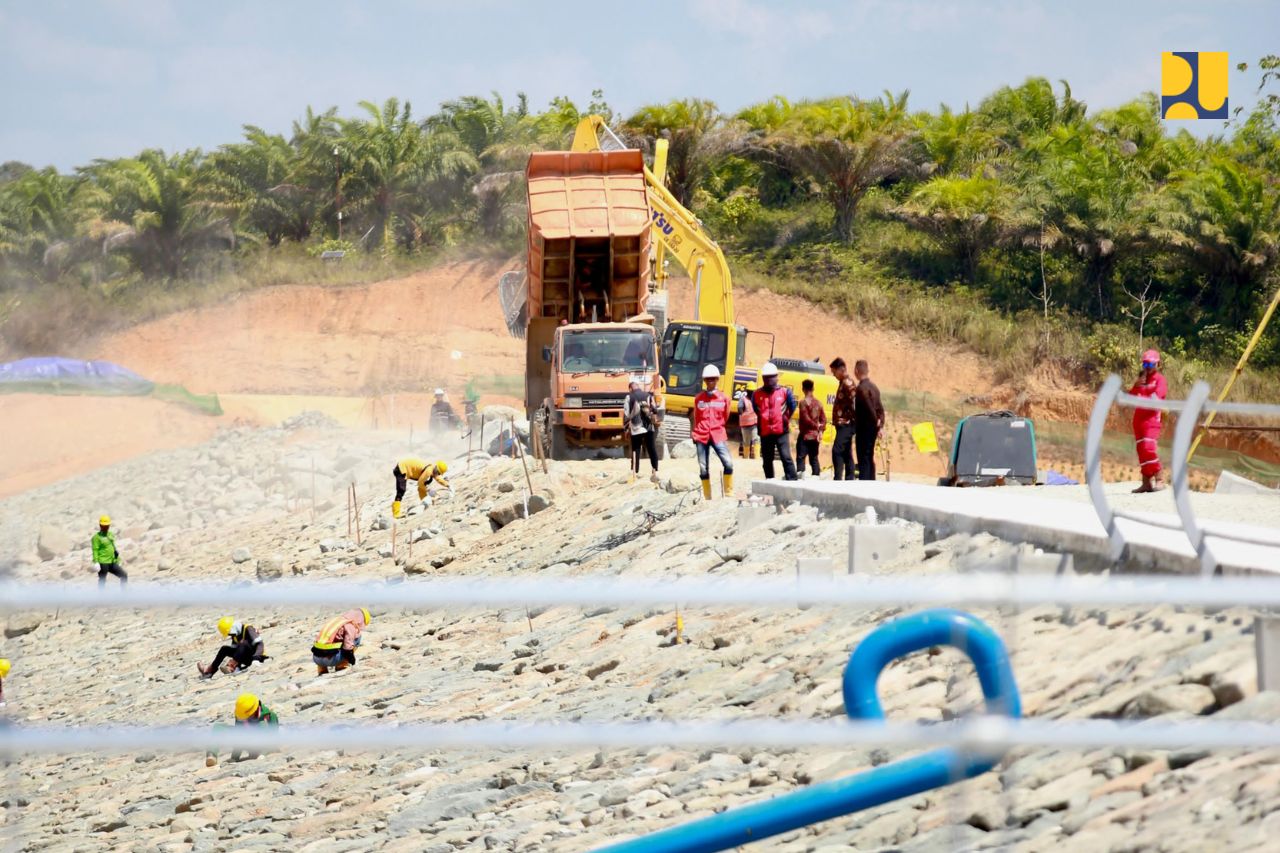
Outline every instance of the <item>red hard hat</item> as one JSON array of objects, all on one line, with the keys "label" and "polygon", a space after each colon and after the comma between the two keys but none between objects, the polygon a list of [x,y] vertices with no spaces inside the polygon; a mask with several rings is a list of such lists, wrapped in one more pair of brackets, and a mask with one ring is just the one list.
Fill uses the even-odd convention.
[{"label": "red hard hat", "polygon": [[1142,362],[1159,363],[1160,361],[1160,354],[1155,349],[1150,349],[1145,352],[1142,357]]}]

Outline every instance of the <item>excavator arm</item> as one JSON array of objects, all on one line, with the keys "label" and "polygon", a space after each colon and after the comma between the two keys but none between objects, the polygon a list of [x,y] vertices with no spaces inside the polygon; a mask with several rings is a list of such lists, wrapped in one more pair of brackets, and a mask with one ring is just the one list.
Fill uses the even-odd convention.
[{"label": "excavator arm", "polygon": [[[659,140],[655,154],[655,171],[646,167],[644,171],[648,199],[652,212],[652,229],[661,249],[671,253],[694,282],[694,321],[735,325],[731,274],[726,260],[720,248],[702,228],[697,218],[675,198],[663,184],[667,148],[665,140]],[[572,146],[572,151],[597,151],[602,149],[601,134],[613,144],[609,147],[626,147],[609,129],[603,118],[596,114],[582,118],[576,128]],[[655,273],[660,281],[665,279],[660,252]]]}]

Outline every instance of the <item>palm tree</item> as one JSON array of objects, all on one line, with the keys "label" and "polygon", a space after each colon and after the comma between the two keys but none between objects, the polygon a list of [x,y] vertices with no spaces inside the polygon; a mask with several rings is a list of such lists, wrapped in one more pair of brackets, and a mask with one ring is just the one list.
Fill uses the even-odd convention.
[{"label": "palm tree", "polygon": [[1064,91],[1060,100],[1054,93],[1052,86],[1046,78],[1032,77],[1017,87],[1003,87],[982,101],[977,111],[981,124],[996,138],[1004,150],[1017,150],[1026,146],[1027,141],[1050,131],[1056,126],[1076,124],[1083,121],[1086,113],[1086,104],[1073,98],[1070,87],[1065,80],[1060,81]]},{"label": "palm tree", "polygon": [[1036,168],[1023,179],[1024,220],[1035,229],[1027,231],[1028,241],[1044,241],[1047,247],[1063,245],[1084,262],[1082,309],[1091,301],[1094,316],[1103,320],[1110,314],[1114,271],[1123,259],[1137,255],[1148,246],[1155,219],[1155,183],[1150,172],[1156,137],[1146,138],[1144,150],[1131,140],[1119,139],[1079,123],[1058,126],[1026,143]]},{"label": "palm tree", "polygon": [[831,204],[835,214],[834,233],[838,240],[852,242],[854,218],[858,205],[868,190],[881,182],[905,174],[910,162],[910,147],[914,132],[907,118],[906,105],[908,92],[896,96],[886,93],[881,99],[865,100],[845,97],[799,103],[790,109],[779,125],[766,136],[766,143],[798,173],[813,181]]},{"label": "palm tree", "polygon": [[303,241],[309,237],[316,208],[320,207],[311,188],[295,181],[302,158],[297,150],[281,135],[268,133],[254,126],[245,126],[245,142],[225,145],[208,158],[207,196],[235,208],[241,227],[264,238],[269,245],[276,246],[283,240]]},{"label": "palm tree", "polygon": [[40,263],[47,259],[52,248],[80,235],[82,224],[86,217],[78,195],[81,180],[60,174],[52,166],[39,170],[26,170],[14,179],[0,186],[0,252],[25,258],[30,263]]},{"label": "palm tree", "polygon": [[205,158],[197,149],[169,156],[153,148],[131,158],[95,161],[83,170],[91,194],[90,203],[105,221],[124,227],[105,241],[103,249],[125,253],[144,274],[176,278],[188,271],[210,250],[231,248],[235,242],[225,207],[206,198],[201,169]]},{"label": "palm tree", "polygon": [[1203,275],[1202,289],[1195,297],[1203,307],[1229,328],[1245,328],[1275,272],[1280,255],[1280,190],[1266,174],[1221,154],[1217,154],[1203,170],[1177,175],[1166,191],[1157,236],[1185,255]]},{"label": "palm tree", "polygon": [[980,174],[968,177],[941,175],[930,180],[915,190],[907,201],[893,210],[895,216],[926,233],[954,258],[968,281],[975,282],[982,253],[998,242],[1025,227],[1016,205],[1013,188],[1005,182]]},{"label": "palm tree", "polygon": [[679,202],[687,207],[710,173],[712,164],[716,159],[733,148],[742,137],[742,132],[731,122],[726,121],[713,101],[702,99],[684,99],[642,107],[625,121],[625,132],[641,139],[650,150],[657,138],[669,140],[667,167],[667,185]]},{"label": "palm tree", "polygon": [[365,218],[376,241],[386,252],[392,247],[397,223],[410,221],[423,202],[419,190],[425,171],[424,130],[412,118],[411,105],[407,102],[402,105],[396,98],[389,98],[381,107],[369,101],[359,102],[367,119],[340,119],[341,137],[338,146],[343,167],[342,186],[345,202],[356,215]]},{"label": "palm tree", "polygon": [[963,174],[971,172],[975,166],[991,160],[997,153],[996,137],[984,125],[979,115],[967,108],[958,114],[944,104],[937,114],[923,113],[914,118],[922,149],[926,157],[925,171],[935,174]]}]

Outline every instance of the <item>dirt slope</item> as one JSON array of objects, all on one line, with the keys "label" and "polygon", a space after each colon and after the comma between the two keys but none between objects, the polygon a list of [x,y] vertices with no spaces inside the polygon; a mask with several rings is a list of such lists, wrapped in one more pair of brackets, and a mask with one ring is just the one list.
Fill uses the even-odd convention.
[{"label": "dirt slope", "polygon": [[94,348],[93,357],[115,360],[156,381],[180,383],[195,391],[224,393],[317,394],[363,395],[391,391],[417,391],[440,384],[459,392],[471,376],[523,374],[523,342],[508,336],[497,301],[497,278],[506,265],[490,261],[451,263],[403,278],[359,286],[282,286],[251,292],[223,304],[177,313],[104,338]]}]

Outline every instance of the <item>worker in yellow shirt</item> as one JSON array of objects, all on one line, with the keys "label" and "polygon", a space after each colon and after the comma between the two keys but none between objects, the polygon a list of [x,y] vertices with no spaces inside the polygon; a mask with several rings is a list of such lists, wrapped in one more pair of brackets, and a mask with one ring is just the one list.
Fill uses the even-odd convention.
[{"label": "worker in yellow shirt", "polygon": [[401,502],[407,488],[408,480],[416,480],[419,500],[427,498],[428,484],[433,483],[448,489],[449,485],[444,476],[448,470],[447,463],[440,459],[431,464],[417,457],[401,458],[393,470],[396,486],[396,494],[392,506],[393,517],[401,517]]}]

